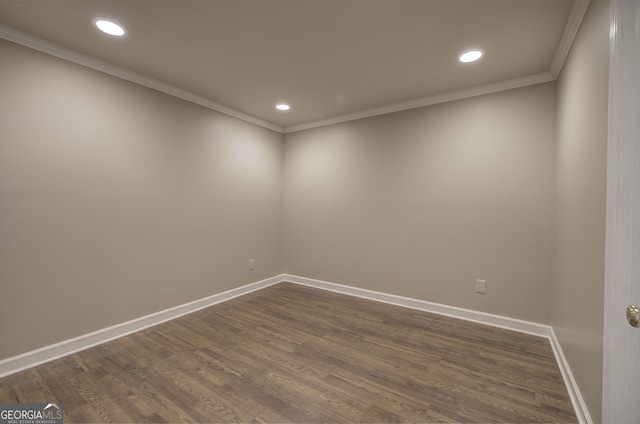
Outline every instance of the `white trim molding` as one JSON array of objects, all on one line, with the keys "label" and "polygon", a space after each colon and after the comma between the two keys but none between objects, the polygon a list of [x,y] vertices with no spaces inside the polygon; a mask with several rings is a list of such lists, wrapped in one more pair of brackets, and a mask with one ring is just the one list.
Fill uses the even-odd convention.
[{"label": "white trim molding", "polygon": [[286,134],[381,115],[479,96],[528,86],[553,81],[557,78],[566,58],[584,16],[590,0],[575,0],[562,37],[549,71],[488,84],[461,90],[434,95],[389,105],[364,110],[323,120],[283,127],[237,110],[196,94],[136,72],[109,63],[5,25],[0,24],[0,37],[22,45],[105,73],[173,96],[213,110],[280,133]]},{"label": "white trim molding", "polygon": [[277,276],[252,283],[220,293],[167,309],[99,330],[15,356],[0,360],[0,378],[28,369],[119,338],[208,307],[264,288],[282,281],[282,276]]},{"label": "white trim molding", "polygon": [[550,328],[549,340],[561,373],[579,423],[582,424],[593,424],[593,421],[589,413],[588,409],[579,389],[578,385],[569,366],[569,364],[564,354],[558,339],[553,328]]},{"label": "white trim molding", "polygon": [[627,323],[625,309],[631,304],[640,304],[640,268],[638,260],[640,249],[640,3],[636,0],[610,0],[609,113],[607,150],[607,195],[606,218],[603,360],[603,373],[602,422],[606,424],[637,423],[640,418],[640,405],[638,393],[640,389],[640,329],[633,328]]},{"label": "white trim molding", "polygon": [[539,74],[531,75],[465,89],[412,100],[361,111],[328,119],[297,125],[291,126],[284,128],[284,133],[291,133],[366,118],[439,104],[513,89],[526,87],[532,85],[554,81],[555,77],[549,72],[545,72]]},{"label": "white trim molding", "polygon": [[358,297],[390,304],[465,320],[536,336],[549,338],[551,327],[547,325],[466,309],[390,294],[310,278],[293,275],[283,274],[284,281]]},{"label": "white trim molding", "polygon": [[311,278],[288,274],[282,274],[230,290],[129,321],[71,339],[5,359],[0,361],[0,378],[52,361],[162,323],[208,307],[283,282],[292,283],[380,302],[469,321],[549,339],[554,354],[580,424],[593,424],[581,394],[552,327],[548,325],[425,301]]},{"label": "white trim molding", "polygon": [[62,46],[52,42],[15,29],[0,23],[0,38],[10,41],[92,69],[141,85],[210,109],[242,120],[280,133],[284,131],[282,127],[229,107],[188,91],[147,76],[107,62]]},{"label": "white trim molding", "polygon": [[591,0],[575,0],[562,37],[551,66],[550,72],[555,80],[558,77],[562,68],[585,15],[589,4]]},{"label": "white trim molding", "polygon": [[283,274],[284,281],[358,297],[451,317],[518,332],[536,336],[548,338],[569,395],[579,423],[584,424],[593,424],[589,412],[553,329],[548,325],[461,308],[369,290],[315,279],[292,275]]}]

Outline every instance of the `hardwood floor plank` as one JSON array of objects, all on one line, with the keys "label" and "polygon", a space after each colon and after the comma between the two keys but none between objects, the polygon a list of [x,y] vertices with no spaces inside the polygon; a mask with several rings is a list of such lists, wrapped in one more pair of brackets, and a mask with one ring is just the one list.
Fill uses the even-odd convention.
[{"label": "hardwood floor plank", "polygon": [[51,401],[55,401],[54,395],[35,369],[30,369],[21,373],[20,377],[14,376],[7,377],[8,383],[0,385],[0,403],[5,403],[20,402],[24,403],[33,402],[42,402],[39,400],[35,401],[34,399],[42,399],[47,402]]},{"label": "hardwood floor plank", "polygon": [[136,420],[127,414],[111,397],[105,386],[85,374],[80,374],[70,379],[71,384],[82,397],[87,405],[89,405],[100,417],[103,422],[132,422]]},{"label": "hardwood floor plank", "polygon": [[0,380],[0,402],[39,402],[54,400],[64,403],[67,422],[267,422],[445,422],[450,423],[577,422],[549,343],[546,339],[359,298],[283,282],[105,344]]},{"label": "hardwood floor plank", "polygon": [[93,406],[86,404],[82,405],[75,405],[71,410],[65,406],[64,411],[64,418],[65,422],[80,423],[97,423],[104,422],[103,418],[99,415],[99,411],[95,410]]},{"label": "hardwood floor plank", "polygon": [[0,403],[15,403],[19,402],[18,397],[15,392],[16,388],[8,383],[6,384],[0,385]]},{"label": "hardwood floor plank", "polygon": [[[86,404],[85,400],[72,384],[71,379],[74,374],[71,367],[67,364],[67,359],[59,359],[43,366],[37,367],[35,369],[39,375],[39,380],[49,387],[50,393],[54,396],[56,401],[60,401],[65,398],[65,402],[75,405],[82,405]],[[48,400],[43,400],[32,398],[29,402],[44,402]]]}]

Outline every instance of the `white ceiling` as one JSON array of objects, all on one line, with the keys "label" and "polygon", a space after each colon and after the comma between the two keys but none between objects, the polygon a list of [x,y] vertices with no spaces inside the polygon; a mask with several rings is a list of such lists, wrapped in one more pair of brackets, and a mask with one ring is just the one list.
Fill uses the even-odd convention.
[{"label": "white ceiling", "polygon": [[[189,0],[32,0],[28,1],[0,0],[0,37],[20,42],[177,95],[280,131],[290,131],[316,125],[428,104],[469,94],[555,79],[589,0],[344,0],[340,1],[240,0],[193,1]],[[126,37],[118,38],[104,35],[95,29],[91,20],[101,17],[115,20],[127,29]],[[458,54],[470,48],[480,48],[487,53],[478,63],[464,64],[457,62]],[[292,110],[285,112],[278,111],[273,107],[279,100],[291,104]]]}]

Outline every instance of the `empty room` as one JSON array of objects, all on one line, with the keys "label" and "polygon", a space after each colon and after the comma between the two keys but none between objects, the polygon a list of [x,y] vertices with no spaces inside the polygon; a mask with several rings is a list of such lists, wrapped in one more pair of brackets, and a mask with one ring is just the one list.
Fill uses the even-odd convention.
[{"label": "empty room", "polygon": [[633,355],[640,350],[640,269],[636,258],[640,247],[640,114],[640,3],[627,0],[263,0],[0,1],[0,423],[125,422],[257,422],[638,423],[640,368]]}]

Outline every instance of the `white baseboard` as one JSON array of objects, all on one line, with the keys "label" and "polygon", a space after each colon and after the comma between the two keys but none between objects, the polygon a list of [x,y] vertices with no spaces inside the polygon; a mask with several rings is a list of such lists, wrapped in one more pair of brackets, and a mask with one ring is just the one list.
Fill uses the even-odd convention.
[{"label": "white baseboard", "polygon": [[524,333],[541,337],[549,337],[551,327],[547,325],[466,309],[380,292],[313,279],[294,275],[284,274],[283,277],[285,281],[359,297],[395,305],[451,317]]},{"label": "white baseboard", "polygon": [[0,360],[0,378],[22,371],[101,344],[208,307],[281,282],[288,282],[423,311],[479,323],[541,337],[545,337],[549,339],[578,419],[581,424],[593,424],[593,423],[552,326],[481,312],[415,299],[314,279],[287,274],[276,276],[158,312],[61,342],[8,358]]},{"label": "white baseboard", "polygon": [[282,279],[294,283],[382,302],[465,320],[537,336],[548,338],[571,400],[576,415],[580,424],[594,424],[566,359],[563,353],[559,342],[552,327],[547,325],[491,314],[410,298],[343,285],[294,275],[284,274]]},{"label": "white baseboard", "polygon": [[593,424],[593,421],[589,413],[586,405],[563,352],[554,330],[551,328],[549,339],[552,348],[559,367],[573,406],[580,424]]},{"label": "white baseboard", "polygon": [[8,358],[0,360],[0,378],[19,372],[104,343],[164,322],[171,320],[196,311],[266,287],[282,281],[284,277],[280,275],[246,285],[171,308],[93,332]]}]

